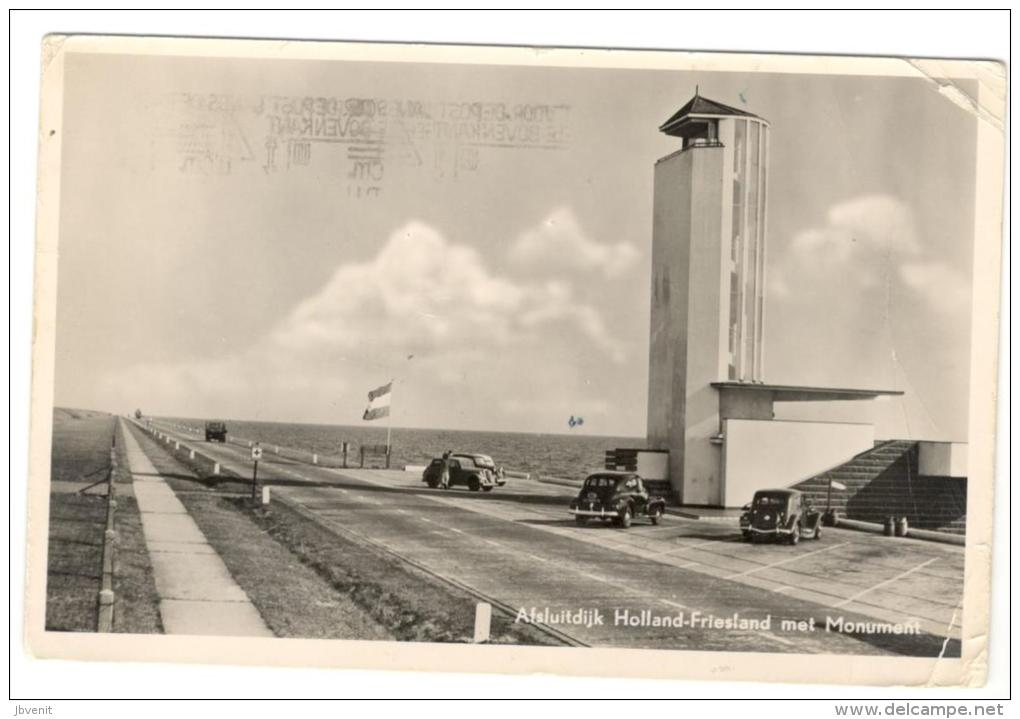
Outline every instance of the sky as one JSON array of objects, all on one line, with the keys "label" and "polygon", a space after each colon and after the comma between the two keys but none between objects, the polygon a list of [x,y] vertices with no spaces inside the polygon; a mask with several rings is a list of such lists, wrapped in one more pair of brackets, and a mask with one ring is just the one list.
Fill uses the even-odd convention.
[{"label": "sky", "polygon": [[[358,424],[370,389],[392,380],[394,426],[644,436],[646,418],[653,165],[679,145],[656,128],[695,92],[763,116],[771,122],[764,379],[773,383],[904,390],[905,396],[876,406],[879,436],[961,439],[966,437],[976,121],[922,79],[492,66],[69,55],[65,79],[55,384],[57,405],[165,415]],[[584,417],[584,424],[571,431],[569,417]]]}]

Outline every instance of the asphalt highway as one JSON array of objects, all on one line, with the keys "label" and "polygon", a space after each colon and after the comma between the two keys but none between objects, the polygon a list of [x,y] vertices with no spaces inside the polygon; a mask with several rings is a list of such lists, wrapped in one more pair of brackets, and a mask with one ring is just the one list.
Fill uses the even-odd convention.
[{"label": "asphalt highway", "polygon": [[[958,656],[960,629],[957,619],[962,598],[964,548],[901,538],[894,539],[848,530],[825,528],[821,540],[804,540],[797,546],[745,543],[734,523],[665,516],[657,528],[638,519],[628,531],[598,522],[579,528],[565,509],[574,489],[514,478],[490,493],[428,489],[417,472],[325,468],[266,453],[259,465],[259,481],[272,487],[273,496],[299,506],[325,524],[369,541],[517,611],[522,621],[538,621],[585,645],[732,651]],[[252,473],[248,447],[206,442],[192,431],[161,423],[159,430],[244,477]]]}]

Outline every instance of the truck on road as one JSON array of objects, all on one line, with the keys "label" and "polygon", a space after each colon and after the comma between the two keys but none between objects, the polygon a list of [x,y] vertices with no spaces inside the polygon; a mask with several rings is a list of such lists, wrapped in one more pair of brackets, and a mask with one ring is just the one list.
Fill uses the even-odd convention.
[{"label": "truck on road", "polygon": [[227,430],[225,423],[221,421],[210,421],[205,423],[205,441],[210,442],[215,441],[226,442]]}]

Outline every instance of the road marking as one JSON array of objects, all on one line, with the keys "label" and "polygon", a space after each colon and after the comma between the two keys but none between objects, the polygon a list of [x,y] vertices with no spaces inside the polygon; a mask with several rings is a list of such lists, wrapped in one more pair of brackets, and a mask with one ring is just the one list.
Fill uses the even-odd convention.
[{"label": "road marking", "polygon": [[726,580],[744,576],[792,562],[814,555],[832,550],[850,544],[850,542],[843,542],[843,543],[812,551],[804,554],[800,554],[775,562],[737,573],[726,576]]},{"label": "road marking", "polygon": [[419,520],[420,519],[423,521],[430,523],[434,523],[432,519],[431,521],[429,518],[423,516],[419,516]]},{"label": "road marking", "polygon": [[793,588],[794,587],[792,587],[788,585],[783,585],[785,586],[780,586],[773,589],[771,591],[778,593],[780,593],[784,592]]},{"label": "road marking", "polygon": [[528,556],[536,560],[543,562],[548,562],[549,560],[540,556],[533,554],[528,554]]},{"label": "road marking", "polygon": [[465,532],[457,528],[451,527],[447,528],[452,532],[454,532],[460,534],[465,534]]},{"label": "road marking", "polygon": [[712,540],[691,545],[682,545],[675,549],[660,553],[660,554],[665,555],[679,554],[687,551],[721,543],[729,543],[735,541],[732,539],[721,539],[717,540]]},{"label": "road marking", "polygon": [[684,610],[688,608],[685,605],[665,599],[659,598],[658,601],[667,605],[675,607]]},{"label": "road marking", "polygon": [[491,545],[498,547],[504,546],[500,543],[490,539],[483,539],[483,541]]},{"label": "road marking", "polygon": [[884,586],[903,578],[916,571],[936,561],[939,558],[935,557],[924,562],[898,575],[879,583],[852,596],[838,603],[833,605],[833,607],[841,607],[855,600]]}]

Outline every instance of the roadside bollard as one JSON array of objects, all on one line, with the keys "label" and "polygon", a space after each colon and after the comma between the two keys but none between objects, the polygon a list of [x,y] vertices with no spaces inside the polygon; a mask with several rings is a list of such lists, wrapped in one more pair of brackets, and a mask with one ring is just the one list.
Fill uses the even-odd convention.
[{"label": "roadside bollard", "polygon": [[213,475],[219,475],[220,473],[220,465],[217,461],[213,466]]},{"label": "roadside bollard", "polygon": [[491,621],[492,607],[490,603],[478,602],[476,606],[473,643],[483,643],[489,641],[491,632]]},{"label": "roadside bollard", "polygon": [[263,486],[262,491],[262,505],[269,505],[271,497],[270,486]]},{"label": "roadside bollard", "polygon": [[175,442],[175,449],[178,450],[180,449],[180,443],[176,441]]},{"label": "roadside bollard", "polygon": [[189,458],[191,459],[195,459],[195,450],[191,449],[189,453]]},{"label": "roadside bollard", "polygon": [[312,458],[312,463],[314,464],[318,464],[318,455],[313,453]]},{"label": "roadside bollard", "polygon": [[891,537],[895,536],[895,520],[893,516],[888,516],[884,524],[884,536]]},{"label": "roadside bollard", "polygon": [[895,537],[905,537],[908,535],[909,529],[907,517],[903,516],[896,520],[895,525]]}]

